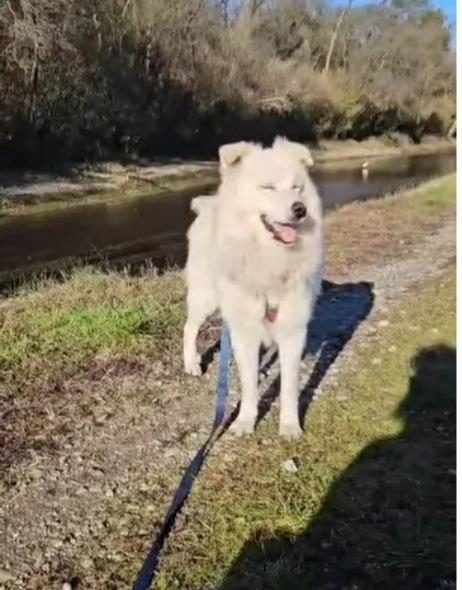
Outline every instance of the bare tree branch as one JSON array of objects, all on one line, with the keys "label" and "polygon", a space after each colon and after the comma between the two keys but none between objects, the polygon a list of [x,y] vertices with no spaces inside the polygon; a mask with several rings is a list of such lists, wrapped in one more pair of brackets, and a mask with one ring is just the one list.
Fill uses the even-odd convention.
[{"label": "bare tree branch", "polygon": [[326,59],[325,65],[323,73],[327,76],[329,72],[332,57],[334,49],[341,26],[344,19],[354,0],[349,0],[345,7],[341,11],[334,30],[332,35]]}]

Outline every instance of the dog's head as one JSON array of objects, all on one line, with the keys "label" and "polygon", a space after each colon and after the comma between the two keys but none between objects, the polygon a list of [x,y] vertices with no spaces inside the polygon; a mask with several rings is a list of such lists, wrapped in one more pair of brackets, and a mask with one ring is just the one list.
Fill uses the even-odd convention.
[{"label": "dog's head", "polygon": [[301,144],[278,137],[270,148],[264,148],[258,144],[242,142],[220,146],[219,155],[223,190],[219,192],[226,198],[232,200],[234,206],[253,223],[257,231],[261,231],[285,245],[290,245],[296,243],[301,233],[311,230],[314,224],[320,222],[321,210],[319,196],[308,174],[308,168],[313,165],[313,159],[308,148]]}]

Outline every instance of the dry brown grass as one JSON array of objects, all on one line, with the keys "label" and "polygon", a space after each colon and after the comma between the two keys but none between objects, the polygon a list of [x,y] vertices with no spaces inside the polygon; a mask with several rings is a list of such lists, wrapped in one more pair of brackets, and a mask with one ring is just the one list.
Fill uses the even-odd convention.
[{"label": "dry brown grass", "polygon": [[326,217],[327,273],[334,276],[347,275],[350,267],[357,267],[358,263],[365,266],[382,264],[392,258],[406,255],[410,248],[418,243],[424,235],[440,227],[443,222],[455,213],[456,178],[454,174],[429,182],[416,189],[409,190],[402,193],[362,203],[350,203]]}]

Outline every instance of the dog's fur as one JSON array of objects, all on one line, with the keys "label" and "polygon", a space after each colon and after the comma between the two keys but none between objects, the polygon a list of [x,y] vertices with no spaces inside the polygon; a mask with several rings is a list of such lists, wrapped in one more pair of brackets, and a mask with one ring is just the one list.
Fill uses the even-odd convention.
[{"label": "dog's fur", "polygon": [[[281,368],[280,435],[296,437],[301,433],[298,415],[299,380],[300,362],[306,340],[306,331],[315,300],[320,290],[323,254],[321,201],[307,170],[314,162],[306,146],[277,137],[271,148],[245,142],[222,146],[219,150],[221,183],[216,196],[194,198],[191,207],[198,215],[188,231],[189,248],[186,269],[188,317],[184,329],[184,364],[186,372],[193,375],[201,375],[200,358],[195,347],[198,330],[207,317],[218,308],[230,328],[233,349],[240,375],[242,394],[239,414],[232,427],[236,434],[252,433],[257,418],[258,396],[258,367],[260,344],[278,344]],[[297,220],[292,207],[295,201],[306,206],[306,215]],[[275,226],[284,232],[289,223],[289,237],[293,243],[284,243],[275,238],[288,233],[274,233]],[[278,310],[274,322],[268,319],[267,309]]]}]

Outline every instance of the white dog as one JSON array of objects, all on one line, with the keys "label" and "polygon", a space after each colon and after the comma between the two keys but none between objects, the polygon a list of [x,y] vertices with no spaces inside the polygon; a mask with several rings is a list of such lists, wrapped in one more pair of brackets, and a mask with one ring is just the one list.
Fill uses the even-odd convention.
[{"label": "white dog", "polygon": [[271,148],[247,142],[224,145],[219,150],[221,183],[216,196],[195,198],[191,206],[198,215],[188,231],[189,249],[186,269],[188,317],[184,329],[184,364],[186,372],[192,375],[201,375],[200,359],[196,346],[198,330],[207,317],[218,308],[230,329],[233,350],[240,376],[242,394],[239,414],[231,429],[238,435],[253,432],[258,410],[258,368],[260,346],[275,341],[279,349],[281,372],[280,415],[279,433],[284,436],[295,437],[301,433],[298,410],[300,364],[306,340],[307,325],[321,285],[323,252],[322,211],[320,197],[306,170],[314,163],[306,146],[277,137]]}]

